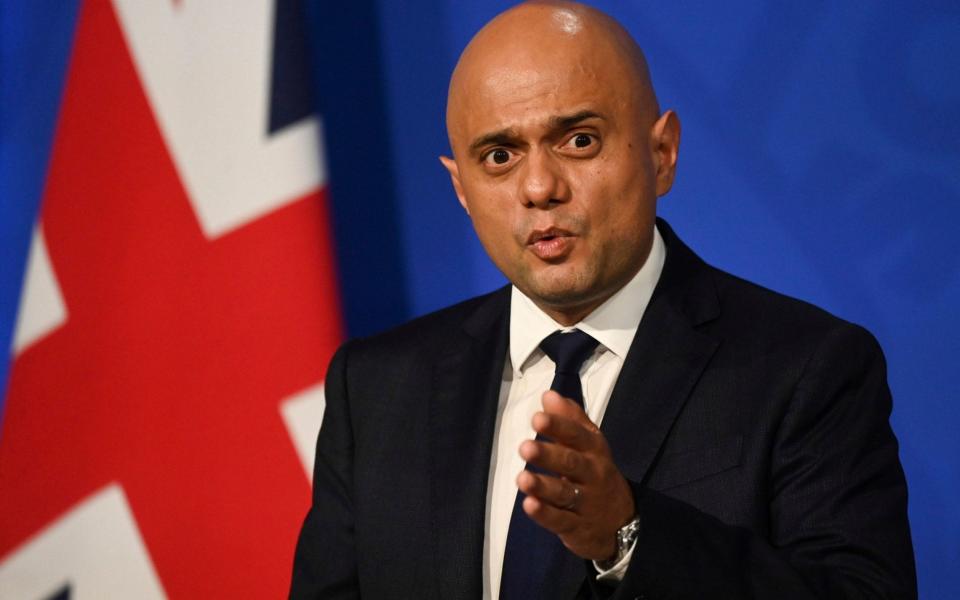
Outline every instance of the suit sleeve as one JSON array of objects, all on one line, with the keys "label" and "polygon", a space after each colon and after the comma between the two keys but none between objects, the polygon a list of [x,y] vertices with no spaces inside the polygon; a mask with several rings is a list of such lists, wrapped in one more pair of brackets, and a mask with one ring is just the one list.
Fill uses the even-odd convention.
[{"label": "suit sleeve", "polygon": [[874,339],[862,329],[846,324],[830,333],[809,359],[796,386],[788,408],[772,439],[769,499],[769,531],[763,535],[724,523],[688,504],[632,483],[642,529],[631,563],[623,580],[615,590],[604,590],[594,583],[594,594],[616,598],[804,598],[916,598],[916,578],[908,523],[906,482],[898,458],[898,445],[889,424],[891,401],[883,355]]},{"label": "suit sleeve", "polygon": [[346,382],[348,343],[341,347],[334,356],[328,369],[324,388],[326,405],[317,445],[313,482],[312,504],[303,524],[296,548],[290,594],[291,599],[349,599],[360,598],[354,537],[353,502],[353,440]]}]

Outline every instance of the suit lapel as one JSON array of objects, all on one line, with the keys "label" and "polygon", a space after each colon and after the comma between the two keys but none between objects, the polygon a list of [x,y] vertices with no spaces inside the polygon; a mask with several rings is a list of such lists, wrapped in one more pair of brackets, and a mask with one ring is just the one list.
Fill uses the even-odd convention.
[{"label": "suit lapel", "polygon": [[647,325],[641,328],[630,350],[613,393],[601,427],[610,445],[615,462],[628,480],[643,482],[670,429],[719,343],[693,330],[673,313],[666,310],[658,310],[651,314]]},{"label": "suit lapel", "polygon": [[433,559],[437,574],[438,596],[442,598],[477,598],[481,595],[486,492],[496,412],[508,342],[509,287],[493,295],[466,320],[462,330],[452,335],[448,347],[439,349],[439,358],[436,364],[430,411],[430,456],[433,467],[431,479],[431,506],[433,518]]},{"label": "suit lapel", "polygon": [[658,227],[668,247],[667,259],[656,289],[639,327],[611,396],[601,427],[610,445],[616,463],[625,477],[636,482],[644,481],[673,424],[720,342],[697,330],[698,326],[719,316],[720,307],[714,283],[705,264],[678,239],[666,223],[658,220]]}]

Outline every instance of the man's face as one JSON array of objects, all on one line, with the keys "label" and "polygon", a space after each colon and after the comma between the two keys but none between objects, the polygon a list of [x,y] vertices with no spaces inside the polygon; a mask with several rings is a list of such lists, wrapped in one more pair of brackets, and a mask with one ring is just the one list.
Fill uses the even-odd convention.
[{"label": "man's face", "polygon": [[661,151],[656,133],[672,113],[657,121],[649,106],[642,107],[632,90],[627,67],[600,53],[565,53],[541,46],[504,62],[496,55],[454,83],[463,86],[447,119],[456,162],[445,160],[460,200],[470,216],[482,244],[496,265],[516,286],[549,313],[572,314],[577,321],[624,285],[642,267],[651,246],[658,192]]}]

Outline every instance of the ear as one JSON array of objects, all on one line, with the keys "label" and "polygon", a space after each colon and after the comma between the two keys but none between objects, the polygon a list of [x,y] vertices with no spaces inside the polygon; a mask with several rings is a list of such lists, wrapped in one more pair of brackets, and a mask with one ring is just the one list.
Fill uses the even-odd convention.
[{"label": "ear", "polygon": [[455,160],[445,156],[440,156],[439,159],[450,175],[451,181],[459,201],[464,210],[465,210],[469,216],[469,210],[466,199],[460,179],[459,169]]},{"label": "ear", "polygon": [[656,173],[656,196],[662,196],[670,190],[674,180],[678,156],[681,129],[679,119],[674,111],[668,109],[654,124],[651,130],[651,143]]}]

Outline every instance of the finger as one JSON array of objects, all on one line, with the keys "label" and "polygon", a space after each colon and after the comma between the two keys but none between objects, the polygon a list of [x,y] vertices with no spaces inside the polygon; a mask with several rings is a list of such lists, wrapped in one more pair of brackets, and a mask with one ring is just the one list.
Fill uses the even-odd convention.
[{"label": "finger", "polygon": [[546,392],[543,401],[544,411],[536,413],[532,419],[532,425],[535,431],[565,445],[582,450],[596,449],[600,438],[599,430],[589,419],[578,405],[554,392]]},{"label": "finger", "polygon": [[522,506],[525,513],[539,525],[559,536],[563,536],[571,533],[578,527],[579,517],[573,512],[556,507],[534,496],[528,495],[524,500]]},{"label": "finger", "polygon": [[542,394],[541,400],[545,413],[561,415],[568,418],[576,422],[589,431],[598,431],[599,429],[590,419],[580,404],[571,399],[565,397],[553,390],[548,390]]},{"label": "finger", "polygon": [[592,451],[598,448],[597,434],[588,430],[573,420],[557,415],[537,412],[532,419],[532,425],[535,432],[561,445],[581,451]]},{"label": "finger", "polygon": [[529,496],[533,496],[540,500],[560,509],[576,512],[582,492],[574,483],[568,480],[548,475],[534,473],[526,469],[517,476],[517,484],[520,491]]},{"label": "finger", "polygon": [[564,476],[576,482],[584,482],[590,478],[590,465],[587,458],[581,451],[567,447],[561,444],[538,440],[526,440],[521,445],[519,451],[521,457],[528,463],[542,470],[548,471],[559,476]]}]

